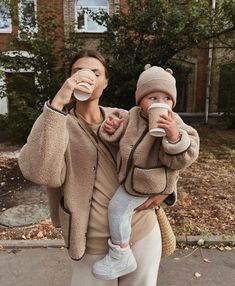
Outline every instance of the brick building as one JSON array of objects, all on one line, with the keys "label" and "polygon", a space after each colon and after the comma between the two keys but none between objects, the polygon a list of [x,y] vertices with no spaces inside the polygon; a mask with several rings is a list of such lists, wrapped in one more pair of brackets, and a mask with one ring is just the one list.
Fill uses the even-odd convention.
[{"label": "brick building", "polygon": [[[197,49],[192,51],[191,56],[179,61],[176,57],[174,61],[182,66],[181,70],[175,73],[178,85],[178,100],[177,111],[188,114],[196,113],[203,114],[205,110],[206,96],[210,93],[209,108],[209,112],[217,113],[218,111],[222,111],[219,106],[220,82],[219,84],[220,69],[215,69],[212,74],[212,80],[213,86],[208,91],[208,49]],[[69,26],[74,23],[75,31],[86,37],[86,45],[90,48],[95,48],[99,39],[104,31],[104,28],[93,21],[85,13],[84,17],[78,17],[78,13],[81,7],[87,7],[95,11],[100,8],[104,9],[111,14],[127,8],[125,0],[51,0],[49,4],[57,10],[58,20],[64,23],[64,30],[61,34],[60,44],[63,43],[63,38]],[[35,18],[48,1],[44,0],[28,0],[20,1],[16,2],[17,18],[11,17],[11,12],[7,13],[3,4],[0,4],[0,52],[7,52],[9,56],[12,56],[12,51],[8,44],[11,37],[19,37],[18,26],[21,23],[22,15],[26,15],[29,21]],[[4,86],[6,77],[13,71],[3,69],[0,63],[0,71],[2,76],[0,78],[0,86]],[[0,114],[8,113],[8,108],[7,97],[0,100]],[[222,63],[222,59],[215,50],[213,55],[217,62]],[[37,23],[32,27],[37,33],[40,23]],[[76,25],[78,20],[82,25],[82,29],[78,29]],[[184,73],[184,69],[189,69],[192,71],[188,74]],[[31,56],[21,50],[22,56]],[[20,71],[26,73],[31,71]],[[8,17],[4,16],[8,13]]]}]

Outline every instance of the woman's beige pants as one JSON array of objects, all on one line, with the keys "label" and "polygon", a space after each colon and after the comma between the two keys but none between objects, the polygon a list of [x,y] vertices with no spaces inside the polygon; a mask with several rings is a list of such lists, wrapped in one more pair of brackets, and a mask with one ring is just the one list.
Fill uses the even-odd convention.
[{"label": "woman's beige pants", "polygon": [[133,252],[137,262],[137,270],[129,274],[118,279],[112,280],[104,280],[96,279],[93,275],[91,271],[92,266],[94,262],[102,258],[105,255],[91,255],[87,254],[79,261],[72,261],[73,270],[72,277],[71,286],[138,286],[156,286],[157,282],[158,270],[160,262],[161,256],[161,236],[159,227],[158,223],[154,228],[147,236],[135,243],[132,247]]}]

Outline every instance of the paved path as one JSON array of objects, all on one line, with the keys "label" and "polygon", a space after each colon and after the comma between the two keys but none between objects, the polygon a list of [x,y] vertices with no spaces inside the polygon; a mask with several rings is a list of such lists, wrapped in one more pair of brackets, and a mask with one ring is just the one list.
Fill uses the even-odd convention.
[{"label": "paved path", "polygon": [[7,195],[3,197],[4,201],[2,204],[6,206],[2,212],[0,210],[0,226],[15,227],[26,226],[34,224],[46,219],[49,218],[49,213],[48,200],[47,193],[45,187],[37,185],[32,185],[27,188],[12,192]]},{"label": "paved path", "polygon": [[[160,286],[234,286],[235,277],[235,250],[228,250],[220,251],[215,249],[211,250],[206,249],[198,250],[192,253],[192,249],[188,250],[178,250],[169,258],[163,259],[160,268],[158,284]],[[71,275],[70,260],[65,249],[55,248],[38,248],[34,249],[17,249],[19,250],[4,249],[0,251],[0,286],[42,286],[46,285],[53,286],[69,286],[70,276]],[[195,274],[197,271],[201,276],[196,278]]]}]

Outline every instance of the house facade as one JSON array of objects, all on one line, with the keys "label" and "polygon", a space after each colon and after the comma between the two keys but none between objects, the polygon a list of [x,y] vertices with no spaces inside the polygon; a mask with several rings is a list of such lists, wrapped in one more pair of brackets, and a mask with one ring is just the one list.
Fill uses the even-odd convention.
[{"label": "house facade", "polygon": [[[175,58],[172,61],[181,66],[181,69],[174,71],[177,80],[178,98],[177,111],[184,114],[204,114],[207,107],[209,113],[215,113],[222,112],[227,103],[221,104],[220,99],[221,87],[220,76],[223,64],[223,58],[218,51],[214,49],[212,55],[212,60],[214,67],[212,72],[208,75],[208,65],[211,59],[207,48],[192,50],[191,55],[186,57],[182,60]],[[102,9],[111,14],[118,13],[118,11],[127,9],[126,0],[51,0],[49,4],[57,10],[58,20],[64,23],[64,32],[61,37],[61,42],[63,42],[63,38],[66,34],[68,28],[72,24],[76,33],[81,33],[82,37],[86,37],[86,46],[91,49],[96,47],[100,38],[105,30],[103,26],[99,25],[90,18],[87,13],[82,16],[78,15],[82,8],[87,7],[95,12]],[[14,56],[14,51],[9,45],[9,40],[15,37],[20,37],[19,32],[19,25],[21,24],[23,16],[27,19],[26,24],[33,21],[36,23],[31,28],[34,32],[38,32],[38,25],[41,25],[35,21],[40,10],[45,6],[46,0],[12,0],[15,6],[17,18],[13,17],[11,11],[8,11],[4,4],[0,4],[0,52],[5,52],[9,57]],[[6,77],[13,71],[4,69],[0,64],[0,86],[4,89]],[[9,113],[7,97],[0,99],[0,114],[4,114]],[[23,51],[17,51],[24,56],[31,56]],[[22,73],[31,73],[34,71],[28,70],[21,70]],[[226,63],[230,64],[231,60],[235,61],[232,56]],[[234,87],[231,84],[231,91]],[[185,72],[190,69],[190,73]],[[78,23],[80,28],[78,30]]]}]

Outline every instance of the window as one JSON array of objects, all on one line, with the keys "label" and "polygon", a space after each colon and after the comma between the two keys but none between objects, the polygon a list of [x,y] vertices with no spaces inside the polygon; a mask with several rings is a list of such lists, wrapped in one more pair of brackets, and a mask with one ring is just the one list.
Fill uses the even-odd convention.
[{"label": "window", "polygon": [[12,23],[10,14],[10,10],[8,6],[5,4],[0,4],[0,33],[11,33],[12,31]]},{"label": "window", "polygon": [[9,108],[12,104],[9,100],[7,96],[7,94],[9,86],[9,79],[14,77],[14,74],[21,74],[22,78],[21,82],[17,81],[18,82],[12,81],[16,89],[17,93],[18,96],[19,90],[17,90],[19,86],[22,88],[28,89],[28,84],[32,84],[36,85],[37,83],[37,79],[34,75],[34,83],[32,79],[32,78],[35,73],[29,63],[28,67],[23,68],[19,69],[14,69],[11,63],[14,61],[10,61],[15,57],[23,57],[30,60],[33,56],[33,55],[25,51],[9,51],[7,52],[3,52],[3,54],[9,58],[8,62],[10,63],[9,67],[0,64],[0,90],[1,88],[0,97],[0,114],[5,114],[9,113]]},{"label": "window", "polygon": [[235,74],[235,64],[231,63],[231,64],[222,65],[220,69],[219,91],[219,93],[218,112],[225,112],[229,114],[234,113],[235,113],[235,80],[234,82]]},{"label": "window", "polygon": [[20,1],[18,5],[19,10],[19,14],[20,32],[20,36],[22,36],[22,34],[32,34],[36,32],[37,32],[36,14],[37,10],[37,0],[24,0]]},{"label": "window", "polygon": [[[21,73],[14,72],[12,73],[5,73],[6,91],[9,92],[15,92],[16,96],[16,99],[22,99],[26,102],[29,107],[30,105],[30,97],[29,90],[32,90],[33,87],[35,87],[35,77],[34,73],[27,72]],[[17,110],[17,106],[15,105],[15,101],[11,100],[11,98],[8,98],[8,110],[9,114],[12,110]]]},{"label": "window", "polygon": [[103,11],[108,12],[109,12],[109,6],[108,1],[104,0],[88,0],[90,1],[84,0],[78,0],[76,1],[75,10],[75,17],[77,26],[76,27],[76,31],[83,32],[90,32],[97,33],[95,32],[101,33],[106,31],[106,27],[98,24],[92,18],[89,14],[89,12],[84,12],[83,14],[83,8],[88,9],[93,12],[96,13],[103,10]]}]

